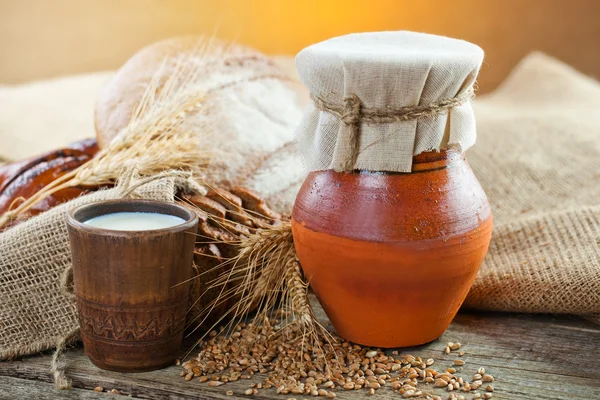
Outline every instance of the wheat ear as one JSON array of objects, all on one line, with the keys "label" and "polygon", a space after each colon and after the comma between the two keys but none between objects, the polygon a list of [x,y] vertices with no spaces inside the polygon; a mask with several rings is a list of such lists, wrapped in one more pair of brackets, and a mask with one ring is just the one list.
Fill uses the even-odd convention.
[{"label": "wheat ear", "polygon": [[25,201],[0,216],[0,228],[31,208],[36,204],[51,195],[68,187],[81,186],[94,186],[114,183],[124,170],[135,169],[141,175],[152,175],[170,169],[200,171],[209,161],[210,152],[200,146],[200,136],[185,129],[182,124],[186,116],[196,112],[202,105],[207,92],[185,83],[194,81],[201,72],[198,63],[190,62],[191,57],[201,57],[208,48],[206,44],[202,49],[181,56],[175,62],[174,71],[165,82],[161,82],[166,64],[166,59],[156,72],[148,85],[140,102],[134,111],[130,122],[124,130],[118,134],[108,146],[97,153],[96,156],[76,169],[56,179]]},{"label": "wheat ear", "polygon": [[199,329],[208,318],[212,310],[234,298],[235,302],[206,332],[210,331],[228,320],[224,325],[224,330],[231,330],[243,320],[252,319],[252,325],[258,329],[275,314],[288,316],[286,324],[297,324],[307,348],[321,349],[325,342],[331,343],[335,340],[330,334],[318,321],[308,299],[308,284],[303,275],[295,250],[290,222],[284,221],[279,225],[262,228],[240,241],[238,255],[215,268],[227,266],[214,281],[210,282],[210,289],[220,289],[219,294],[192,323],[196,323],[190,334]]}]

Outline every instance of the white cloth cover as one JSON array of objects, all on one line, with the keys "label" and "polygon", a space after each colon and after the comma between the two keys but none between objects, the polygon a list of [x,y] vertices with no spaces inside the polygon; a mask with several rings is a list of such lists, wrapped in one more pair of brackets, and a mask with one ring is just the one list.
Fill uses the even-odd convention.
[{"label": "white cloth cover", "polygon": [[[296,66],[301,80],[313,95],[327,102],[343,106],[345,97],[357,95],[363,107],[381,109],[425,105],[452,98],[472,88],[483,59],[483,50],[470,42],[434,35],[404,31],[351,34],[330,39],[305,48],[296,56]],[[475,120],[470,100],[436,116],[407,121],[375,124],[362,122],[358,142],[358,153],[353,169],[377,171],[411,172],[412,156],[423,152],[443,149],[455,144],[464,151],[474,144],[476,136]],[[311,171],[333,169],[349,157],[344,123],[327,111],[320,111],[313,102],[304,116],[296,132],[298,146],[307,167]]]}]

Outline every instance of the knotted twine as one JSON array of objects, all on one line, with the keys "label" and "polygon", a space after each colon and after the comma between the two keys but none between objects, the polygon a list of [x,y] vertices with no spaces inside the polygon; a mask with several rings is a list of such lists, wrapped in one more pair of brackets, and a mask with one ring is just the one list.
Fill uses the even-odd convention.
[{"label": "knotted twine", "polygon": [[388,123],[401,122],[433,117],[445,113],[449,110],[470,100],[475,96],[473,86],[453,97],[423,105],[375,108],[364,107],[360,98],[355,94],[345,97],[343,105],[329,102],[318,96],[311,94],[311,98],[319,111],[327,112],[335,116],[344,124],[346,140],[349,145],[347,156],[338,161],[334,161],[333,169],[338,172],[349,172],[353,171],[359,151],[360,130],[362,123],[374,125]]}]

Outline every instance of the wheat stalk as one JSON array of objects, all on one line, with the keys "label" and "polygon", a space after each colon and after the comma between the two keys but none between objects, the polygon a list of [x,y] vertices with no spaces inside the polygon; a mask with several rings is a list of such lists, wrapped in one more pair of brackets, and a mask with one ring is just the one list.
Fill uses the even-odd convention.
[{"label": "wheat stalk", "polygon": [[[189,334],[197,330],[208,318],[213,309],[232,298],[238,299],[235,306],[217,320],[215,326],[219,324],[227,318],[231,319],[228,325],[233,325],[235,321],[247,317],[251,311],[258,309],[256,320],[261,318],[257,315],[273,309],[285,282],[284,264],[292,257],[293,241],[289,223],[283,221],[281,225],[261,228],[255,233],[243,238],[237,246],[239,250],[237,256],[215,267],[215,269],[223,269],[218,278],[211,282],[207,291],[216,289],[220,291],[219,295],[205,307],[204,312],[197,316],[196,320],[203,318]],[[233,287],[228,289],[231,282]],[[190,324],[197,321],[189,321]]]},{"label": "wheat stalk", "polygon": [[[138,105],[132,114],[130,122],[126,128],[115,137],[108,147],[98,152],[94,158],[76,169],[58,178],[43,188],[33,196],[0,216],[0,228],[30,209],[36,204],[51,195],[66,188],[76,186],[93,186],[114,183],[124,170],[137,170],[140,175],[152,175],[168,169],[179,169],[197,171],[207,164],[210,154],[221,151],[217,149],[203,150],[198,135],[183,129],[182,123],[186,116],[195,112],[201,107],[206,96],[246,82],[271,78],[293,81],[290,77],[272,69],[239,79],[206,79],[206,75],[219,66],[229,53],[233,43],[223,44],[212,37],[207,40],[198,40],[194,48],[170,60],[166,58],[150,80]],[[167,63],[172,71],[164,80]],[[202,144],[210,142],[206,140]]]},{"label": "wheat stalk", "polygon": [[[331,343],[335,340],[327,330],[318,322],[308,298],[308,284],[303,275],[295,250],[290,222],[282,221],[280,225],[264,227],[240,241],[238,255],[222,264],[218,265],[215,269],[224,269],[214,281],[210,282],[208,291],[216,289],[221,291],[189,325],[196,324],[189,335],[198,330],[217,307],[235,298],[235,304],[219,317],[210,328],[206,330],[207,334],[216,327],[224,323],[224,330],[230,331],[243,320],[247,320],[253,312],[252,325],[259,330],[275,314],[287,316],[286,325],[295,324],[300,328],[303,343],[309,348],[320,349],[325,342]],[[202,294],[196,301],[201,301]],[[277,332],[284,332],[283,328]]]},{"label": "wheat stalk", "polygon": [[172,73],[163,84],[160,79],[164,74],[166,59],[153,76],[127,127],[115,137],[109,146],[99,151],[96,156],[76,169],[58,178],[24,201],[19,206],[4,213],[0,218],[0,228],[47,197],[65,188],[77,186],[94,186],[114,183],[125,170],[135,170],[141,175],[153,175],[169,169],[179,169],[199,172],[208,162],[211,152],[202,148],[199,135],[181,127],[186,116],[196,112],[203,104],[203,100],[210,89],[202,90],[196,85],[189,85],[190,82],[199,80],[200,64],[189,60],[201,58],[209,48],[210,42],[204,44],[190,53],[184,54],[176,59]]}]

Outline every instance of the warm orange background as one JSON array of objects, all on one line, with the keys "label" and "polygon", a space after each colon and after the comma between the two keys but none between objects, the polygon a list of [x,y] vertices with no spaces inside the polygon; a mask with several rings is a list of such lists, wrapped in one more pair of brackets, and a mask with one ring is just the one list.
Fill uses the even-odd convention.
[{"label": "warm orange background", "polygon": [[294,54],[305,46],[332,36],[358,31],[407,29],[448,35],[473,41],[483,47],[487,54],[486,63],[480,79],[480,89],[489,90],[498,84],[519,59],[532,50],[542,50],[571,64],[591,75],[600,76],[600,0],[374,0],[366,1],[344,0],[306,0],[302,1],[266,0],[0,0],[0,83],[20,82],[60,75],[117,68],[140,47],[162,38],[178,35],[206,33],[248,44],[270,54]]}]

